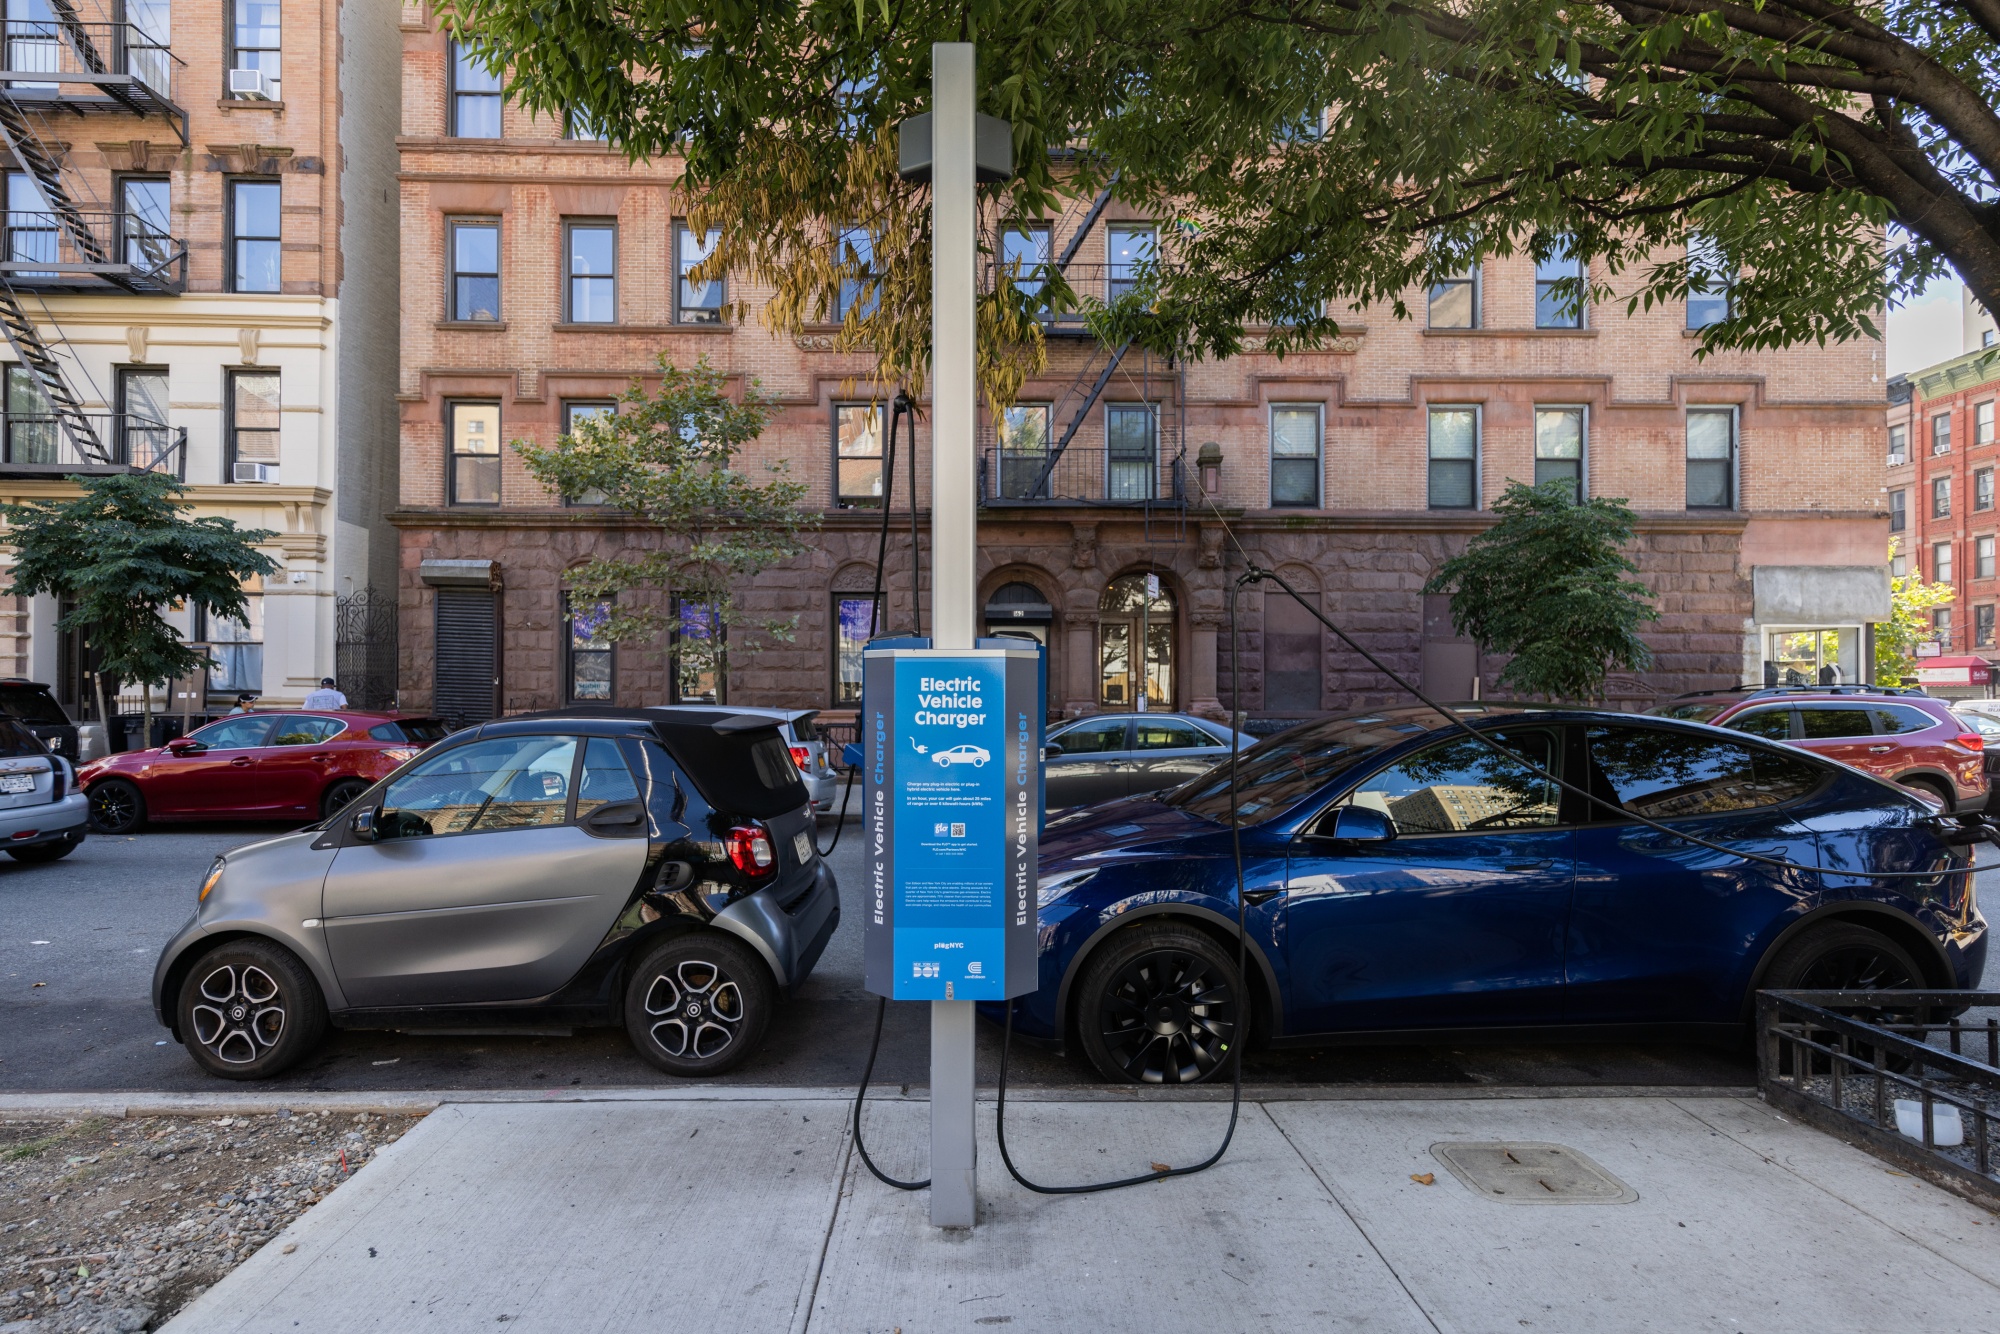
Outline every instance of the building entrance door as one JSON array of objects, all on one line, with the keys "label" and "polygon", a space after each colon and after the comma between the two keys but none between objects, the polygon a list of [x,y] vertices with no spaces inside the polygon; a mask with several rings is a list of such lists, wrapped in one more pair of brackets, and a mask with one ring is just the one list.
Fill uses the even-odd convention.
[{"label": "building entrance door", "polygon": [[1172,595],[1155,573],[1125,575],[1111,582],[1101,598],[1099,628],[1100,704],[1107,709],[1144,711],[1173,709],[1175,694],[1175,606]]}]

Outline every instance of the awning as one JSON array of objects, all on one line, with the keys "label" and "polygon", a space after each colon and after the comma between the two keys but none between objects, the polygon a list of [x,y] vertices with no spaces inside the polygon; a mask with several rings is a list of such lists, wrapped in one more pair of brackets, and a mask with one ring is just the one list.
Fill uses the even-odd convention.
[{"label": "awning", "polygon": [[1921,659],[1917,674],[1918,684],[1928,686],[1985,686],[1992,682],[1992,664],[1984,659],[1969,655]]}]

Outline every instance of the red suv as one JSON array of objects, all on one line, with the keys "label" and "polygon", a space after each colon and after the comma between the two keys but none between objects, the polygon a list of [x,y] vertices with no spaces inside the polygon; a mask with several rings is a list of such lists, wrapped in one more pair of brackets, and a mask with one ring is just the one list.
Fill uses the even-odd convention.
[{"label": "red suv", "polygon": [[230,715],[159,748],[125,752],[96,760],[79,770],[76,781],[89,794],[92,829],[109,834],[131,833],[150,818],[165,821],[227,818],[311,820],[333,813],[425,747],[449,733],[438,719],[381,712],[277,710]]},{"label": "red suv", "polygon": [[1940,802],[1946,811],[1974,812],[1984,809],[1989,795],[1982,733],[1955,716],[1944,702],[1927,696],[1856,688],[1824,687],[1707,692],[1682,696],[1648,711],[1654,714],[1712,724],[1791,744],[1862,769]]}]

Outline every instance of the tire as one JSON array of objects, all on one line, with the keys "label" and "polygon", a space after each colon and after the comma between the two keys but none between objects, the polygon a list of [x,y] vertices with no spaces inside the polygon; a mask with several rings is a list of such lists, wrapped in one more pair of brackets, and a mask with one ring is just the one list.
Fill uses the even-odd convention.
[{"label": "tire", "polygon": [[8,855],[16,861],[32,864],[50,863],[64,858],[81,845],[81,839],[74,840],[64,839],[57,841],[18,848],[7,849]]},{"label": "tire", "polygon": [[1957,803],[1941,783],[1927,778],[1910,778],[1897,781],[1899,785],[1909,790],[1934,798],[1942,803],[1942,810],[1947,813],[1955,809]]},{"label": "tire", "polygon": [[227,942],[200,956],[183,976],[175,1009],[181,1038],[190,1055],[207,1073],[234,1081],[272,1078],[293,1066],[319,1044],[328,1024],[324,999],[308,969],[289,951],[268,941],[245,938]]},{"label": "tire", "polygon": [[[1901,945],[1881,933],[1855,923],[1837,921],[1802,931],[1778,951],[1764,972],[1760,990],[1838,990],[1869,991],[1915,989],[1927,985],[1921,968]],[[1864,1022],[1880,1024],[1915,1023],[1925,1018],[1922,1009],[1842,1008]],[[1832,1058],[1814,1053],[1809,1062],[1810,1073],[1826,1073]],[[1811,1038],[1824,1045],[1837,1045],[1839,1035],[1831,1031],[1813,1030]],[[1872,1044],[1858,1044],[1850,1050],[1864,1062],[1874,1059]],[[1786,1051],[1780,1073],[1789,1074],[1794,1052]],[[1904,1069],[1908,1060],[1893,1056],[1888,1063],[1889,1069]]]},{"label": "tire", "polygon": [[88,789],[90,808],[90,829],[95,832],[115,835],[135,833],[145,824],[146,804],[143,796],[135,784],[123,779],[106,779]]},{"label": "tire", "polygon": [[1078,986],[1075,1016],[1083,1051],[1103,1077],[1114,1082],[1176,1084],[1204,1082],[1227,1070],[1230,1045],[1240,1040],[1244,992],[1234,958],[1210,936],[1190,926],[1161,923],[1118,932],[1087,961]]},{"label": "tire", "polygon": [[748,946],[716,930],[677,935],[645,951],[626,984],[624,1012],[628,1036],[640,1055],[665,1073],[685,1077],[713,1076],[735,1068],[760,1046],[778,998],[775,983],[766,965]]},{"label": "tire", "polygon": [[366,781],[350,778],[337,781],[328,787],[322,797],[321,806],[322,817],[330,817],[342,810],[370,786]]}]

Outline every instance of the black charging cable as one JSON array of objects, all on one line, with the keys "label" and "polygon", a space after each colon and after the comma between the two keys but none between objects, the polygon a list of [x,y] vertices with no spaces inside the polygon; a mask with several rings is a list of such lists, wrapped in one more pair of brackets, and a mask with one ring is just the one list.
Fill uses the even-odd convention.
[{"label": "black charging cable", "polygon": [[847,782],[843,792],[833,840],[825,848],[818,848],[815,838],[815,846],[820,859],[828,858],[838,845],[843,832],[848,808],[848,804],[854,784],[857,769],[849,768]]}]

